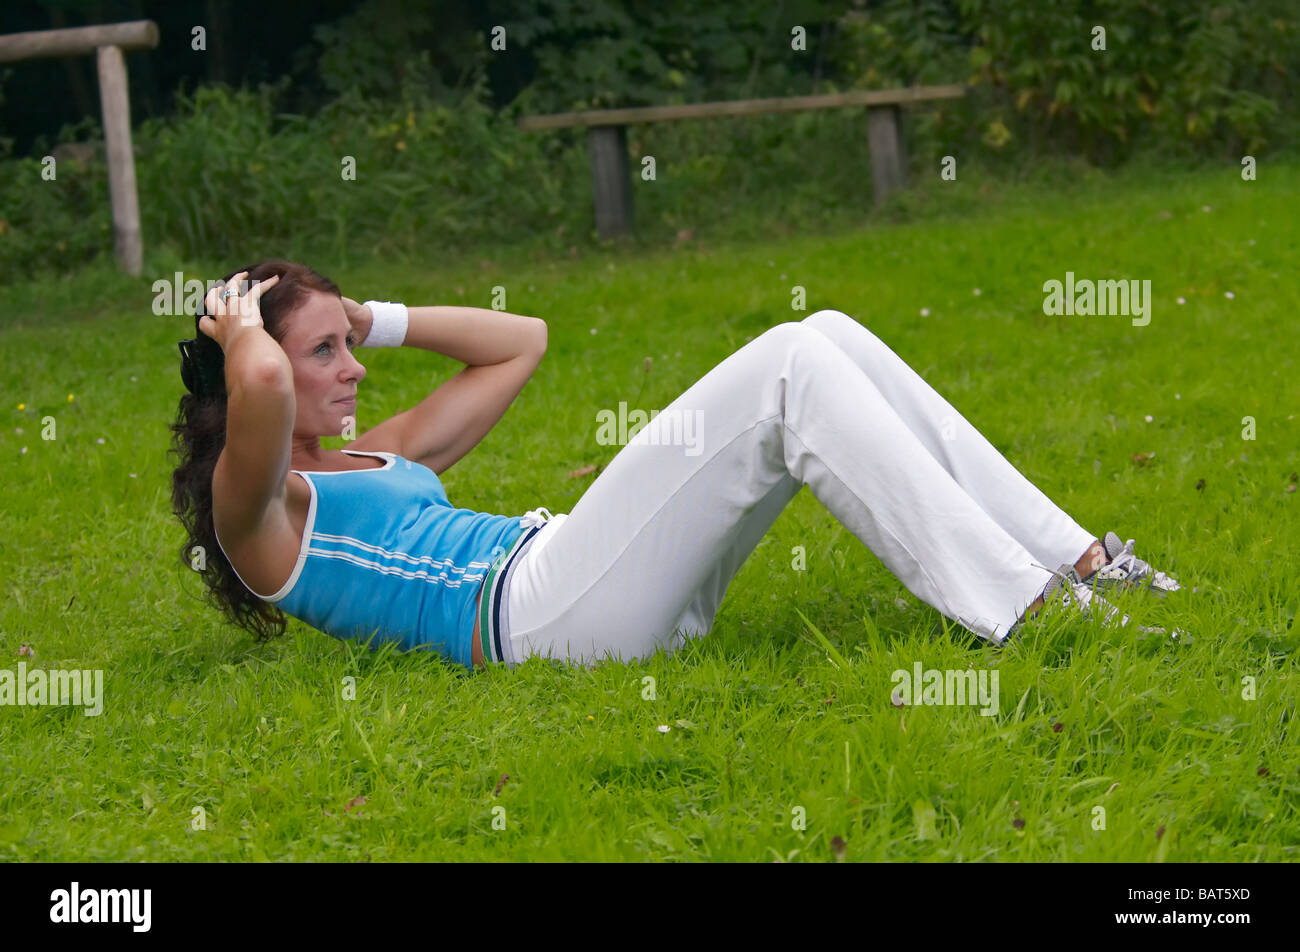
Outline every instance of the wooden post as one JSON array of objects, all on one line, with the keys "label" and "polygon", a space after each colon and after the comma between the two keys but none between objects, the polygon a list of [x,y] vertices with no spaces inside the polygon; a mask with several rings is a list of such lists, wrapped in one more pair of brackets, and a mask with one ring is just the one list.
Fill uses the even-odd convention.
[{"label": "wooden post", "polygon": [[142,240],[131,134],[127,76],[123,52],[156,48],[159,41],[159,29],[153,21],[142,20],[112,24],[0,35],[0,63],[96,53],[114,229],[114,249],[119,266],[131,276],[139,276],[142,270]]},{"label": "wooden post", "polygon": [[868,134],[873,186],[873,202],[879,206],[891,192],[905,185],[906,169],[900,127],[899,107],[895,105],[872,106],[868,110]]},{"label": "wooden post", "polygon": [[625,125],[591,126],[588,132],[593,188],[595,222],[598,234],[602,239],[613,238],[631,231],[633,220],[632,198],[628,167]]},{"label": "wooden post", "polygon": [[130,275],[139,276],[142,270],[142,240],[131,134],[127,76],[122,51],[116,46],[104,46],[97,49],[97,62],[110,185],[111,208],[114,225],[114,249],[119,266]]}]

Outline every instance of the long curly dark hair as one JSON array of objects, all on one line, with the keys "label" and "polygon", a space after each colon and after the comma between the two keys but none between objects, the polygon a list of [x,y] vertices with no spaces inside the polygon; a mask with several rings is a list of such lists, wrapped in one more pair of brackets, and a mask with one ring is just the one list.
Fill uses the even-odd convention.
[{"label": "long curly dark hair", "polygon": [[[180,549],[181,562],[191,568],[195,546],[201,547],[205,563],[201,576],[208,589],[208,600],[223,611],[231,621],[255,635],[256,641],[263,642],[284,632],[287,624],[284,612],[259,598],[242,583],[218,544],[214,528],[212,484],[214,468],[225,445],[228,396],[224,383],[224,356],[219,343],[199,332],[191,351],[206,380],[221,381],[221,385],[202,390],[203,397],[187,392],[180,399],[176,421],[170,428],[173,434],[173,451],[181,460],[172,475],[172,507],[189,536]],[[287,330],[286,317],[304,303],[312,290],[342,296],[339,288],[333,281],[305,265],[275,258],[233,271],[222,279],[223,283],[244,270],[249,284],[280,275],[278,283],[261,296],[259,304],[265,331],[279,343]]]}]

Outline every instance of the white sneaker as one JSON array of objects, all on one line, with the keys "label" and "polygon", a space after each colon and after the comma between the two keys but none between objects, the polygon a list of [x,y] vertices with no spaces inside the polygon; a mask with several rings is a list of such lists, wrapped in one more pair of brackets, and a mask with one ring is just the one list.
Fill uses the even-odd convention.
[{"label": "white sneaker", "polygon": [[[1119,609],[1095,593],[1091,586],[1082,582],[1073,567],[1063,563],[1053,574],[1041,594],[1043,605],[1038,612],[1044,611],[1054,604],[1078,611],[1085,616],[1091,616],[1095,611],[1101,617],[1103,625],[1127,626],[1130,616],[1121,613]],[[1026,617],[1022,616],[1012,625],[1002,642],[1010,641],[1017,634]]]},{"label": "white sneaker", "polygon": [[1176,580],[1162,571],[1155,570],[1147,563],[1134,555],[1135,540],[1131,539],[1121,545],[1119,536],[1112,531],[1106,533],[1103,543],[1109,561],[1094,572],[1080,580],[1102,591],[1129,588],[1144,588],[1156,595],[1163,597],[1169,592],[1181,590],[1181,586]]},{"label": "white sneaker", "polygon": [[1054,598],[1067,608],[1075,608],[1084,616],[1091,616],[1095,610],[1100,613],[1104,625],[1126,626],[1129,621],[1129,616],[1120,612],[1119,608],[1108,602],[1095,592],[1094,587],[1080,579],[1074,568],[1067,564],[1063,564],[1056,571],[1048,582],[1043,593],[1044,607],[1050,604]]}]

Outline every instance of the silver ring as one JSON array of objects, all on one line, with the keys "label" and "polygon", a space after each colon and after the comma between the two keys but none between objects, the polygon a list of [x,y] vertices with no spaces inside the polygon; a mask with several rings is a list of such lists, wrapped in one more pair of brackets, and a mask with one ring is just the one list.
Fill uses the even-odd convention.
[{"label": "silver ring", "polygon": [[221,296],[221,301],[223,302],[231,296],[239,296],[239,291],[235,288],[231,287],[226,289],[224,293]]}]

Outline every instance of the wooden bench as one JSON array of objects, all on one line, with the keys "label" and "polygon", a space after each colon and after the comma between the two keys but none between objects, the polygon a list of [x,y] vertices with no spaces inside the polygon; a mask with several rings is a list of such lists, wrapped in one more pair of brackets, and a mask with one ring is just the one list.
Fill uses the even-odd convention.
[{"label": "wooden bench", "polygon": [[875,204],[881,203],[889,193],[906,184],[906,153],[900,126],[900,106],[920,101],[959,98],[966,92],[962,85],[922,86],[891,90],[857,90],[844,93],[717,102],[698,104],[597,110],[525,117],[518,122],[521,129],[534,131],[587,127],[597,232],[603,240],[632,230],[632,198],[625,128],[630,124],[734,116],[743,116],[858,106],[868,106],[868,139]]}]

